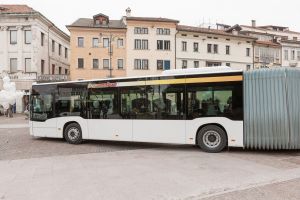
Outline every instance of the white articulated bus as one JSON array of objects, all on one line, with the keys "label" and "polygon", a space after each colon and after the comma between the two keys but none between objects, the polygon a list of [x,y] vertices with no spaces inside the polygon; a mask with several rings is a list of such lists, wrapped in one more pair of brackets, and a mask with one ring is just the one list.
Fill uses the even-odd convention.
[{"label": "white articulated bus", "polygon": [[78,144],[85,140],[107,140],[160,143],[191,144],[197,145],[207,152],[219,152],[227,146],[238,147],[243,147],[243,72],[239,70],[232,70],[225,67],[214,67],[202,69],[170,70],[158,76],[153,76],[76,81],[54,83],[36,84],[32,86],[30,122],[30,134],[39,137],[64,138],[71,144]]}]

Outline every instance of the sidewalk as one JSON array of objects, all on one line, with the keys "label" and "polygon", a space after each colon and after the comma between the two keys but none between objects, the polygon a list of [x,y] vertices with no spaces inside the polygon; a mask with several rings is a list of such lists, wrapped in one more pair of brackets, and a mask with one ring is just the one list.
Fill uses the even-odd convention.
[{"label": "sidewalk", "polygon": [[[0,199],[21,199],[40,200],[65,199],[76,200],[89,199],[118,200],[129,199],[133,200],[148,199],[198,199],[228,192],[235,192],[243,190],[300,178],[300,167],[297,163],[291,167],[273,167],[272,163],[276,163],[278,155],[262,154],[260,158],[269,161],[264,164],[246,158],[250,156],[254,153],[246,153],[240,158],[234,157],[235,153],[207,154],[196,149],[156,148],[158,149],[137,150],[103,153],[86,154],[67,156],[58,156],[36,159],[10,160],[0,161]],[[275,192],[260,199],[273,199]],[[286,191],[289,195],[297,194],[294,190]],[[244,196],[244,199],[251,199],[251,196]]]},{"label": "sidewalk", "polygon": [[13,118],[10,118],[2,115],[1,117],[0,115],[0,128],[24,128],[29,127],[29,122],[28,118],[26,121],[25,117],[27,117],[23,114],[15,114],[14,113]]}]

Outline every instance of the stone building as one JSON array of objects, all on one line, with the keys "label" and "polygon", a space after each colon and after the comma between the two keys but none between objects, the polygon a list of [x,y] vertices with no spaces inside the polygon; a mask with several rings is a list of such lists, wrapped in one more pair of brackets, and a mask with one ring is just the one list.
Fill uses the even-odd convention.
[{"label": "stone building", "polygon": [[[58,81],[68,80],[69,68],[69,57],[70,53],[69,42],[70,39],[68,35],[62,31],[43,15],[37,11],[25,5],[0,5],[0,46],[3,48],[0,48],[0,79],[7,75],[11,78],[11,81],[16,83],[16,89],[25,93],[22,99],[17,99],[16,108],[16,112],[23,112],[28,102],[28,97],[33,82],[42,81]],[[2,81],[0,80],[0,89],[2,89]]]}]

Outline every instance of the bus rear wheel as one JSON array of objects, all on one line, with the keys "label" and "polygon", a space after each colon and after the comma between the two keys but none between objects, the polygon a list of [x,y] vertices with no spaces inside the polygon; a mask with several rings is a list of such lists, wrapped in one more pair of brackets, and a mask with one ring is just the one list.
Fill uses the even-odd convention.
[{"label": "bus rear wheel", "polygon": [[82,143],[82,133],[80,125],[76,123],[72,123],[68,125],[67,126],[64,131],[64,137],[68,143],[73,144],[78,144]]},{"label": "bus rear wheel", "polygon": [[218,126],[214,125],[207,125],[199,130],[197,136],[197,144],[203,151],[211,153],[216,153],[221,151],[226,147],[227,143],[227,139],[226,134],[224,130]]}]

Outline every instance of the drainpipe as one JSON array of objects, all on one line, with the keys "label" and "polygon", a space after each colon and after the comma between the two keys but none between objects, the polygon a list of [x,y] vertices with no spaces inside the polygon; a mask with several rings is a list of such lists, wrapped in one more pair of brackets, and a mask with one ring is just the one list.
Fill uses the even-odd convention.
[{"label": "drainpipe", "polygon": [[50,70],[51,67],[50,62],[50,31],[53,26],[53,24],[50,25],[52,26],[48,26],[48,72],[50,76],[51,72],[51,68]]},{"label": "drainpipe", "polygon": [[255,44],[254,46],[255,42],[254,40],[252,43],[253,52],[252,57],[253,55],[253,69],[255,69]]},{"label": "drainpipe", "polygon": [[178,31],[176,27],[175,40],[175,69],[177,69],[177,37]]}]

